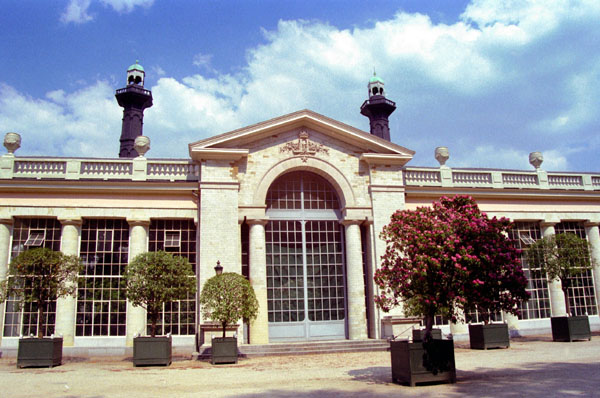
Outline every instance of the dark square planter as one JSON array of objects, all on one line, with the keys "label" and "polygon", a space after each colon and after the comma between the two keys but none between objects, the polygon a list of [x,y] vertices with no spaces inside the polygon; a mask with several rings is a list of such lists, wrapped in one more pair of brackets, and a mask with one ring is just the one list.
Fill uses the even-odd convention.
[{"label": "dark square planter", "polygon": [[453,340],[439,340],[435,339],[428,343],[403,341],[390,341],[390,345],[392,368],[392,378],[394,382],[414,386],[418,383],[447,382],[452,383],[456,383],[456,376]]},{"label": "dark square planter", "polygon": [[495,324],[469,324],[469,329],[470,345],[471,349],[507,348],[511,346],[510,345],[508,325],[504,323],[499,323]]},{"label": "dark square planter", "polygon": [[[425,330],[423,329],[413,329],[412,332],[412,338],[414,342],[423,341],[424,336],[425,334]],[[433,339],[442,339],[442,333],[441,329],[435,328],[431,331]]]},{"label": "dark square planter", "polygon": [[62,356],[63,338],[43,337],[45,338],[33,338],[29,337],[19,339],[17,358],[17,367],[50,367],[62,365]]},{"label": "dark square planter", "polygon": [[562,341],[571,342],[575,340],[591,340],[591,331],[588,316],[572,316],[570,317],[565,316],[561,317],[552,317],[551,322],[553,341]]},{"label": "dark square planter", "polygon": [[139,366],[160,365],[167,366],[171,364],[172,360],[172,340],[171,336],[161,336],[153,337],[145,336],[134,338],[133,353],[133,362],[134,366]]},{"label": "dark square planter", "polygon": [[211,364],[237,363],[238,357],[237,337],[221,337],[219,338],[213,338],[211,346]]}]

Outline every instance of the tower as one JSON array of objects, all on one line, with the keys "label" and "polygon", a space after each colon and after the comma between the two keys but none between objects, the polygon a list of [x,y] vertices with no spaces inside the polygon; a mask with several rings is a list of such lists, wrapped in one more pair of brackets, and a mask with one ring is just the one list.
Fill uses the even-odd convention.
[{"label": "tower", "polygon": [[370,122],[370,133],[386,140],[390,141],[390,134],[388,117],[396,108],[395,102],[392,101],[385,98],[384,89],[384,81],[374,73],[368,84],[369,99],[364,102],[361,107],[361,114],[369,118]]},{"label": "tower", "polygon": [[134,148],[134,144],[135,138],[142,135],[143,129],[143,114],[145,109],[152,106],[152,94],[150,90],[144,89],[145,72],[143,67],[136,62],[127,69],[127,87],[116,90],[115,96],[119,105],[124,108],[123,114],[119,156],[121,158],[132,158],[138,155]]}]

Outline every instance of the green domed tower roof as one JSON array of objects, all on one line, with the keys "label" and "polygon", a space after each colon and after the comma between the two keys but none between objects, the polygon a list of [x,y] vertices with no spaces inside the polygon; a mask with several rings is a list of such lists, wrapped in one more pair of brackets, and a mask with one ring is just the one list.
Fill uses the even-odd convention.
[{"label": "green domed tower roof", "polygon": [[369,83],[373,83],[378,82],[382,84],[385,84],[383,80],[383,79],[376,75],[375,71],[372,78],[371,76]]},{"label": "green domed tower roof", "polygon": [[128,71],[134,70],[138,70],[142,72],[145,72],[143,66],[138,63],[140,61],[136,60],[136,63],[131,65],[128,69]]}]

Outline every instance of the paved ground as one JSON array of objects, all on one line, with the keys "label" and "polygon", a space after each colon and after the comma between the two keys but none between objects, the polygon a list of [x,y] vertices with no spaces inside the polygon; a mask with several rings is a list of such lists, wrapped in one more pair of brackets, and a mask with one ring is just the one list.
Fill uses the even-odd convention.
[{"label": "paved ground", "polygon": [[376,398],[407,397],[600,397],[600,336],[594,336],[591,342],[557,343],[549,341],[549,337],[513,340],[510,349],[481,351],[467,349],[462,342],[456,350],[457,383],[414,387],[392,384],[389,352],[379,352],[252,358],[242,360],[236,365],[223,365],[213,366],[203,361],[177,360],[169,367],[153,367],[133,368],[130,359],[121,358],[67,359],[62,366],[51,368],[17,369],[15,358],[0,358],[0,398],[32,397],[98,398],[111,397],[232,397],[253,398],[264,397],[299,398],[320,397],[372,397]]}]

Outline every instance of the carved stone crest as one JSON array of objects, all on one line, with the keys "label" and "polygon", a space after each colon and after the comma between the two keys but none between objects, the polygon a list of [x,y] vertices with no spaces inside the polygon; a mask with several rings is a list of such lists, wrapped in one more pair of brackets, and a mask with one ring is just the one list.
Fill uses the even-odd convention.
[{"label": "carved stone crest", "polygon": [[309,140],[309,134],[305,131],[301,131],[296,142],[289,142],[284,145],[280,148],[280,153],[287,152],[291,152],[293,155],[300,156],[303,162],[307,161],[308,156],[313,156],[318,153],[329,154],[328,149],[321,144]]}]

